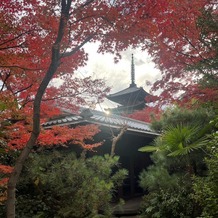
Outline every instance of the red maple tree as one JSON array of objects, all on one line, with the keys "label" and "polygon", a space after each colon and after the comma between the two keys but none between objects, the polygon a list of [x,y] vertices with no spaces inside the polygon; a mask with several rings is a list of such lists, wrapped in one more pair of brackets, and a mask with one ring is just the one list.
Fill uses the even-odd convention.
[{"label": "red maple tree", "polygon": [[[1,173],[11,174],[8,185],[8,217],[15,217],[14,207],[15,187],[23,164],[29,153],[35,145],[48,146],[65,144],[71,140],[82,146],[86,149],[91,149],[102,144],[98,143],[88,145],[84,142],[100,131],[97,126],[82,127],[78,127],[74,129],[55,127],[49,130],[42,132],[39,136],[40,124],[50,117],[60,114],[59,107],[75,110],[77,105],[83,105],[94,104],[101,101],[109,90],[103,81],[98,79],[92,80],[90,77],[82,79],[75,78],[74,72],[79,66],[83,66],[87,60],[87,55],[82,48],[84,44],[94,38],[95,34],[93,32],[85,32],[81,26],[86,24],[80,21],[80,17],[75,22],[69,17],[72,12],[76,14],[81,10],[85,9],[87,5],[93,2],[79,3],[75,8],[71,6],[72,1],[62,1],[61,7],[57,8],[60,1],[46,1],[46,4],[35,1],[22,2],[8,1],[2,1],[0,16],[2,23],[0,49],[1,54],[0,67],[0,78],[1,82],[0,99],[1,148],[5,150],[6,153],[12,150],[16,151],[20,155],[13,170],[10,166],[1,165]],[[61,85],[55,86],[51,81],[57,79],[61,80]],[[1,181],[3,185],[8,180],[4,178]],[[79,32],[74,31],[76,26]]]},{"label": "red maple tree", "polygon": [[165,103],[169,102],[186,103],[194,98],[200,101],[217,101],[217,86],[204,87],[198,82],[207,75],[211,75],[215,81],[217,80],[217,76],[215,64],[217,57],[217,45],[216,41],[218,37],[217,33],[218,29],[214,24],[216,24],[218,20],[217,11],[218,4],[216,1],[204,0],[194,1],[196,0],[186,1],[171,0],[173,1],[165,1],[165,6],[167,10],[163,9],[163,5],[160,0],[156,6],[157,13],[149,13],[148,16],[152,16],[153,19],[146,19],[148,35],[148,41],[144,45],[152,56],[154,61],[160,70],[162,75],[160,79],[154,83],[152,90],[154,91],[161,90],[159,97],[159,101]]},{"label": "red maple tree", "polygon": [[[152,96],[155,98],[150,99],[155,105],[158,101],[160,109],[163,105],[167,106],[170,103],[174,103],[188,107],[196,107],[202,103],[207,102],[217,102],[218,90],[217,59],[218,55],[217,51],[218,27],[217,29],[218,15],[218,2],[208,0],[190,1],[185,1],[173,0],[171,1],[155,1],[151,4],[141,8],[136,15],[136,19],[143,19],[144,23],[139,21],[135,28],[135,34],[143,34],[142,29],[146,33],[142,47],[148,50],[157,66],[160,70],[162,77],[153,84],[152,91],[158,91],[158,96]],[[160,113],[156,107],[148,107],[143,110],[133,113],[130,117],[148,122],[152,121],[150,115],[156,115],[157,119]],[[138,2],[132,5],[133,7],[137,5]]]}]

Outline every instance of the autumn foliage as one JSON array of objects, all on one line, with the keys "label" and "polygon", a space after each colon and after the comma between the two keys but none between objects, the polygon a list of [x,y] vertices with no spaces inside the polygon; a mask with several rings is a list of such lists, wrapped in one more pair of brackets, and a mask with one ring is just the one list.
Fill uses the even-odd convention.
[{"label": "autumn foliage", "polygon": [[[58,1],[46,1],[46,4],[41,4],[37,1],[19,2],[6,0],[1,2],[0,11],[1,28],[0,51],[1,56],[0,63],[0,132],[1,152],[7,155],[8,152],[13,150],[19,153],[26,145],[32,131],[33,125],[32,114],[33,116],[33,104],[38,88],[50,65],[51,61],[51,51],[59,26],[59,20],[60,8],[54,9],[58,5]],[[68,31],[72,31],[81,24],[72,21],[65,30],[63,41],[61,45],[61,50],[62,54],[58,63],[59,67],[42,98],[40,118],[42,123],[55,116],[60,115],[60,108],[67,108],[73,112],[77,111],[79,106],[92,106],[100,102],[109,90],[104,81],[100,79],[93,80],[90,76],[82,79],[76,78],[74,72],[79,66],[84,66],[88,58],[84,50],[81,48],[84,43],[89,41],[87,38],[90,33],[82,34],[83,30],[79,28],[77,34],[74,30],[75,38],[74,42],[71,39],[72,35],[67,34]],[[74,129],[66,127],[54,127],[48,130],[43,130],[40,135],[35,145],[47,147],[58,146],[66,146],[67,143],[72,142],[82,145],[86,149],[92,149],[102,143],[95,143],[86,145],[86,140],[91,140],[94,135],[99,132],[98,127],[92,125],[88,127],[78,127]],[[0,163],[1,173],[8,175],[10,167],[5,164],[2,158]],[[8,180],[3,176],[1,182],[4,183]],[[67,53],[70,49],[71,53]]]},{"label": "autumn foliage", "polygon": [[[162,71],[162,78],[154,84],[153,90],[162,90],[158,100],[164,102],[175,101],[182,94],[182,99],[189,99],[193,96],[199,99],[206,99],[217,100],[217,85],[212,89],[207,87],[203,89],[197,83],[208,74],[217,80],[216,68],[217,44],[217,30],[213,25],[208,28],[204,21],[209,19],[211,24],[217,24],[217,2],[212,0],[161,0],[155,1],[151,0],[101,1],[88,0],[84,1],[60,0],[48,0],[44,1],[34,0],[24,1],[2,0],[0,8],[0,38],[0,136],[1,150],[7,152],[13,149],[17,152],[25,148],[30,135],[34,136],[34,145],[30,142],[30,148],[34,146],[45,145],[51,146],[51,144],[64,145],[70,140],[74,140],[83,146],[86,140],[98,132],[97,127],[60,130],[58,127],[42,132],[37,141],[38,134],[39,118],[41,123],[52,117],[60,114],[60,108],[67,108],[72,111],[76,110],[78,106],[91,105],[101,102],[109,90],[103,81],[99,79],[94,80],[89,77],[81,79],[75,77],[75,71],[80,67],[84,66],[88,60],[88,56],[83,47],[86,43],[99,42],[98,52],[102,53],[109,52],[115,55],[115,62],[121,58],[119,53],[130,46],[140,46],[143,50],[147,49],[157,66]],[[207,69],[203,67],[202,63],[206,63]]]},{"label": "autumn foliage", "polygon": [[[194,97],[199,100],[204,102],[208,100],[217,101],[217,86],[206,88],[199,85],[199,81],[209,76],[213,80],[217,80],[217,37],[218,5],[216,1],[210,0],[164,0],[154,1],[150,0],[146,1],[133,1],[129,0],[122,4],[127,8],[126,11],[128,23],[124,26],[134,34],[134,40],[139,42],[142,49],[148,50],[157,66],[161,70],[162,77],[153,84],[152,91],[158,91],[159,102],[165,103],[174,102],[183,99],[187,101]],[[128,34],[124,39],[128,40]],[[203,82],[207,83],[207,79]]]},{"label": "autumn foliage", "polygon": [[151,123],[151,122],[155,120],[159,120],[161,116],[162,112],[160,108],[157,106],[153,107],[149,106],[147,107],[146,107],[142,110],[136,111],[129,115],[128,117],[138,120],[145,122]]},{"label": "autumn foliage", "polygon": [[[192,107],[207,102],[212,102],[213,104],[218,101],[218,81],[217,68],[218,46],[217,42],[218,36],[218,5],[216,1],[203,0],[195,1],[185,1],[174,0],[170,1],[146,1],[148,4],[139,8],[135,16],[136,21],[134,28],[135,35],[140,36],[144,35],[144,39],[142,39],[142,49],[147,49],[163,76],[153,84],[151,91],[158,94],[153,95],[153,103],[158,103],[160,107],[165,106],[171,103],[182,105],[186,107]],[[138,111],[132,114],[131,117],[137,119],[149,122],[151,121],[151,115],[157,114],[156,108],[147,107],[142,111]],[[140,1],[132,3],[132,7],[136,7]],[[131,1],[124,1],[128,4],[131,4]],[[139,21],[144,19],[144,23]]]},{"label": "autumn foliage", "polygon": [[[196,84],[196,78],[201,75],[196,69],[187,73],[186,68],[201,61],[210,59],[215,56],[217,51],[202,42],[201,30],[197,23],[199,17],[205,16],[202,12],[203,8],[214,10],[212,19],[218,19],[215,10],[216,2],[207,0],[191,1],[169,0],[149,1],[117,1],[110,4],[105,1],[88,1],[84,3],[76,0],[72,5],[71,12],[60,48],[62,52],[58,69],[43,97],[41,115],[44,120],[60,113],[58,108],[62,107],[75,109],[75,105],[94,104],[100,101],[108,90],[103,81],[89,78],[79,79],[75,77],[73,72],[81,66],[85,65],[88,57],[82,47],[83,43],[100,41],[99,52],[110,52],[115,54],[117,59],[120,58],[119,51],[125,49],[130,45],[141,45],[143,49],[147,49],[154,58],[155,62],[162,72],[162,78],[154,84],[153,90],[162,89],[160,100],[176,99],[178,92],[184,91],[187,96],[196,96],[213,99],[217,95],[217,90],[203,89],[199,95],[199,88]],[[9,146],[20,150],[25,144],[31,131],[32,107],[35,94],[51,60],[50,52],[58,30],[60,9],[58,1],[46,1],[46,4],[34,0],[23,3],[9,0],[1,2],[0,19],[2,24],[1,29],[0,54],[1,52],[0,69],[1,90],[0,94],[1,122],[8,122],[4,131],[4,140],[8,141]],[[207,29],[206,39],[211,40],[215,35],[212,29]],[[62,79],[61,85],[55,86],[56,79]],[[87,94],[93,98],[86,98]],[[18,137],[22,135],[22,139]]]},{"label": "autumn foliage", "polygon": [[[203,0],[197,1],[180,1],[174,0],[172,1],[165,1],[167,11],[164,13],[157,13],[153,18],[155,22],[147,24],[149,34],[150,34],[148,42],[144,45],[152,55],[153,59],[161,71],[162,75],[161,79],[155,82],[152,89],[154,90],[162,90],[159,99],[164,102],[171,101],[175,102],[183,101],[187,102],[194,98],[202,102],[209,101],[217,101],[217,87],[208,87],[202,86],[198,83],[209,74],[213,80],[217,80],[216,66],[215,64],[217,57],[217,44],[215,43],[217,39],[217,29],[216,24],[218,20],[217,11],[218,4],[214,1]],[[161,12],[162,5],[158,8]],[[203,83],[207,84],[207,78]]]}]

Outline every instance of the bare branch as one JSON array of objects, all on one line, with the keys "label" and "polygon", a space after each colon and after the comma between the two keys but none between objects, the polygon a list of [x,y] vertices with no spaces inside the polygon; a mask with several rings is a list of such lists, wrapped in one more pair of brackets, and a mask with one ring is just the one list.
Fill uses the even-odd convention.
[{"label": "bare branch", "polygon": [[123,128],[122,128],[117,136],[113,136],[112,140],[111,155],[112,156],[116,155],[115,154],[115,148],[117,143],[121,138],[126,131],[127,130],[127,126],[125,126],[127,125],[123,126]]}]

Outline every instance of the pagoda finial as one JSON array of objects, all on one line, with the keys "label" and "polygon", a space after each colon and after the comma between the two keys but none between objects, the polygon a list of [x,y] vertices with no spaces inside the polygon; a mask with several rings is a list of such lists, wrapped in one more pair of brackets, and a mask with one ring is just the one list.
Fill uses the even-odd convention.
[{"label": "pagoda finial", "polygon": [[135,81],[135,71],[134,60],[133,53],[132,56],[131,69],[131,82],[130,87],[136,86]]}]

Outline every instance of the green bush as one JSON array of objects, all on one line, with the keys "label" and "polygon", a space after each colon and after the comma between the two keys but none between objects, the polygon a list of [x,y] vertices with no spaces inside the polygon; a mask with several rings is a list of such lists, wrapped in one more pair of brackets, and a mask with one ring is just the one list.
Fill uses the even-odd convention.
[{"label": "green bush", "polygon": [[17,201],[17,216],[24,218],[32,217],[36,218],[53,217],[60,218],[65,217],[69,218],[84,217],[111,217],[111,212],[110,204],[117,187],[121,185],[123,180],[127,174],[127,171],[119,168],[118,157],[103,156],[95,156],[91,158],[83,159],[77,159],[74,154],[61,153],[56,151],[51,153],[40,155],[32,155],[30,162],[18,186]]},{"label": "green bush", "polygon": [[194,192],[193,196],[196,201],[203,207],[203,211],[201,215],[201,217],[208,218],[218,217],[218,132],[213,133],[215,134],[211,134],[211,140],[209,144],[206,149],[207,154],[209,155],[205,158],[205,162],[207,166],[208,170],[208,171],[207,175],[203,177],[199,177],[195,176],[194,179],[194,185],[193,183]]},{"label": "green bush", "polygon": [[141,209],[142,217],[153,218],[182,218],[193,217],[193,214],[198,213],[195,207],[195,203],[191,196],[191,179],[188,174],[184,175],[181,173],[176,172],[172,173],[169,173],[169,170],[172,163],[167,159],[170,159],[163,154],[165,153],[155,153],[151,156],[155,164],[151,166],[145,171],[145,169],[140,175],[140,185],[143,189],[148,191],[149,193],[143,197]]},{"label": "green bush", "polygon": [[[145,147],[140,151],[155,152],[151,155],[154,164],[140,174],[140,184],[142,188],[148,191],[148,194],[143,197],[142,211],[143,216],[149,218],[153,217],[158,218],[175,218],[179,217],[184,218],[195,218],[200,217],[209,218],[218,217],[218,159],[218,119],[214,118],[211,122],[207,119],[211,118],[205,110],[188,111],[188,113],[176,109],[167,114],[160,123],[156,122],[156,125],[164,132],[154,141],[154,146]],[[186,128],[188,124],[197,128]],[[182,128],[178,128],[178,122]]]}]

